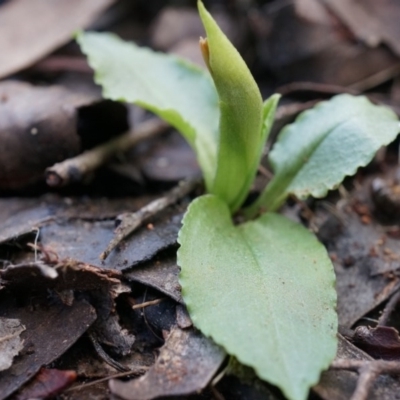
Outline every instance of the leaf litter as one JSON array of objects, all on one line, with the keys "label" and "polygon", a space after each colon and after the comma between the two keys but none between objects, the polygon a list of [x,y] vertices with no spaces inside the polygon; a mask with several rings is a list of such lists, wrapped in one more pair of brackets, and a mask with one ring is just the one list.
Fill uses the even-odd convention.
[{"label": "leaf litter", "polygon": [[11,366],[13,362],[13,358],[22,350],[23,346],[23,342],[20,338],[20,334],[25,330],[25,328],[18,319],[14,319],[0,318],[0,350],[1,354],[0,361],[0,371],[6,370]]},{"label": "leaf litter", "polygon": [[[176,332],[178,328],[173,328],[177,315],[181,315],[179,286],[174,254],[181,215],[174,209],[161,214],[130,237],[111,256],[112,262],[102,264],[98,258],[113,234],[115,218],[123,212],[136,211],[160,195],[160,189],[153,190],[158,185],[164,190],[185,175],[184,167],[173,170],[151,167],[161,157],[188,157],[187,149],[181,152],[176,141],[166,143],[153,139],[156,146],[142,168],[148,187],[141,189],[147,197],[129,197],[126,201],[77,197],[73,191],[61,196],[1,199],[1,255],[6,261],[1,283],[2,309],[16,310],[1,316],[8,318],[19,318],[25,327],[41,337],[53,338],[54,352],[45,357],[48,350],[37,345],[34,336],[35,353],[30,353],[33,347],[24,339],[25,331],[20,336],[25,340],[21,358],[32,364],[33,355],[40,355],[38,362],[34,362],[31,369],[15,364],[25,378],[0,374],[0,387],[15,391],[44,365],[56,359],[59,365],[67,366],[65,357],[85,345],[92,348],[85,333],[94,332],[104,350],[124,365],[150,366],[158,357],[144,356],[145,351],[161,347],[165,337],[168,348],[168,331]],[[396,221],[382,223],[368,195],[370,181],[362,181],[364,195],[352,202],[358,191],[351,192],[350,202],[343,208],[342,203],[334,204],[333,214],[321,203],[316,203],[316,216],[322,216],[323,224],[316,223],[321,238],[327,245],[338,273],[339,302],[339,317],[343,326],[348,329],[369,323],[364,317],[373,313],[397,290],[397,240],[395,236]],[[385,47],[370,48],[361,46],[355,51],[352,35],[346,32],[344,20],[337,27],[326,16],[325,9],[310,2],[310,14],[305,22],[300,0],[293,10],[287,7],[275,14],[267,7],[255,9],[261,17],[273,22],[274,30],[279,23],[296,30],[299,38],[310,32],[318,39],[314,21],[323,22],[328,32],[337,32],[333,47],[331,34],[318,36],[325,40],[324,46],[312,48],[313,57],[303,60],[283,38],[282,47],[291,57],[283,68],[272,63],[272,72],[282,80],[306,79],[320,81],[341,85],[356,84],[360,87],[372,84],[361,80],[396,64],[398,59]],[[314,393],[324,399],[349,398],[356,384],[356,376],[352,372],[330,370],[324,374]],[[259,394],[251,383],[246,390],[232,378],[225,376],[216,388],[228,398],[236,399],[279,398],[280,394]],[[103,362],[94,351],[85,356],[103,367],[95,371],[81,358],[72,367],[83,377],[99,378],[115,374],[115,369]],[[376,381],[370,398],[392,398],[398,389],[394,378],[383,376]],[[257,45],[256,52],[265,63],[274,43],[270,37],[255,27],[257,16],[253,14],[251,27],[256,34]],[[58,276],[53,279],[42,272],[54,270],[54,265],[39,260],[26,244],[29,240],[35,246],[38,254],[55,255],[65,268],[56,269]],[[35,311],[33,319],[40,314],[40,320],[49,322],[45,334],[18,316],[24,308]],[[364,353],[353,346],[351,351],[342,354],[340,348],[351,345],[342,338],[338,353],[348,358],[371,360]],[[56,325],[61,321],[71,338],[65,345],[55,341]],[[196,381],[190,386],[189,377],[181,383],[191,388],[191,394],[208,384],[211,376]],[[107,398],[107,385],[100,383],[84,394],[82,398],[90,398],[91,392]],[[158,304],[131,310],[132,298],[136,306],[166,297],[170,298]],[[328,60],[334,50],[341,60],[335,64],[321,61]],[[301,107],[307,99],[301,92],[295,99]],[[387,81],[395,72],[390,72],[372,83]],[[104,316],[95,330],[94,313]],[[147,251],[146,244],[150,236],[157,244]],[[11,261],[25,258],[30,262],[15,266]],[[231,393],[225,382],[230,382],[239,391]],[[111,290],[110,281],[124,281]],[[314,102],[321,94],[310,92]],[[378,175],[385,180],[388,174],[386,170]],[[164,371],[163,380],[168,383],[168,371]],[[75,312],[74,324],[67,316]],[[107,181],[102,196],[108,196]],[[68,395],[78,399],[78,390]],[[82,192],[90,192],[91,186],[83,187]],[[58,309],[57,319],[49,314]],[[154,379],[149,372],[145,382]],[[51,83],[57,83],[57,77],[52,76]],[[182,326],[191,325],[183,318]],[[350,48],[355,59],[348,57]],[[177,153],[169,156],[172,147]],[[173,230],[167,230],[173,220]],[[172,233],[164,239],[165,231]],[[68,263],[79,267],[76,271]],[[293,23],[300,18],[300,25]],[[183,40],[178,38],[174,46]],[[112,272],[103,273],[102,268]],[[218,352],[210,354],[212,359]]]}]

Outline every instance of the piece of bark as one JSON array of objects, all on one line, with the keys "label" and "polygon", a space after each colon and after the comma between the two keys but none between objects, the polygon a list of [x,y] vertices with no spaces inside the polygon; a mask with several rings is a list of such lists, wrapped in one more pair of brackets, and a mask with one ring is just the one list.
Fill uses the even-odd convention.
[{"label": "piece of bark", "polygon": [[166,340],[165,345],[161,348],[159,356],[155,364],[143,377],[127,382],[112,380],[109,385],[112,393],[126,400],[148,400],[162,396],[175,396],[192,394],[202,390],[207,385],[219,368],[225,357],[225,354],[222,349],[193,329],[184,331],[178,328],[174,328],[170,333]]},{"label": "piece of bark", "polygon": [[5,399],[19,388],[39,371],[41,367],[52,362],[64,353],[90,326],[96,318],[95,309],[83,300],[76,300],[71,307],[58,302],[49,302],[48,296],[31,298],[30,306],[21,307],[18,300],[13,296],[2,297],[0,304],[0,316],[7,318],[18,318],[27,329],[20,335],[24,342],[24,348],[19,356],[10,368],[0,373],[0,400]]},{"label": "piece of bark", "polygon": [[13,0],[2,6],[0,10],[0,54],[2,54],[2,61],[0,67],[0,78],[7,76],[29,66],[38,61],[44,56],[72,39],[72,35],[78,30],[86,27],[96,19],[106,8],[116,0],[60,0],[50,3],[46,0]]}]

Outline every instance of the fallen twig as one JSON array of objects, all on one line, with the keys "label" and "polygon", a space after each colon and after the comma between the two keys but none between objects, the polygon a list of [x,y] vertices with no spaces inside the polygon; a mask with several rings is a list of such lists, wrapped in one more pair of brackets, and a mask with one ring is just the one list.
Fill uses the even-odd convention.
[{"label": "fallen twig", "polygon": [[116,369],[118,371],[122,372],[126,372],[131,371],[126,367],[121,364],[112,358],[106,353],[93,333],[88,333],[88,336],[93,345],[94,348],[99,357],[105,362],[109,365]]},{"label": "fallen twig", "polygon": [[352,84],[347,86],[348,89],[363,92],[369,89],[371,89],[395,77],[399,74],[400,70],[400,63],[395,63],[397,64],[392,65],[387,68],[380,71],[363,79]]},{"label": "fallen twig", "polygon": [[83,384],[76,386],[70,388],[64,391],[64,393],[80,390],[109,380],[123,377],[134,376],[138,376],[142,375],[148,371],[149,367],[145,366],[141,366],[136,369],[131,369],[131,370],[115,374],[102,378]]},{"label": "fallen twig", "polygon": [[388,322],[390,316],[393,311],[397,305],[400,301],[400,290],[395,293],[392,296],[387,303],[378,321],[378,326],[386,326]]},{"label": "fallen twig", "polygon": [[400,374],[400,362],[395,361],[375,360],[336,359],[333,362],[330,367],[332,369],[348,370],[358,372],[359,376],[356,388],[350,400],[367,400],[371,387],[379,375],[384,374]]},{"label": "fallen twig", "polygon": [[313,82],[302,81],[300,82],[295,82],[288,84],[282,86],[277,89],[277,92],[285,96],[294,92],[299,92],[308,91],[322,93],[332,95],[336,94],[347,93],[355,95],[359,95],[359,91],[355,89],[350,89],[344,86],[328,84]]},{"label": "fallen twig", "polygon": [[105,260],[113,249],[124,239],[133,232],[149,218],[153,216],[189,193],[200,183],[199,179],[190,179],[185,181],[181,181],[178,185],[168,192],[162,197],[150,203],[136,212],[132,213],[126,213],[119,215],[117,219],[120,223],[115,231],[115,235],[105,250],[100,256],[100,260]]},{"label": "fallen twig", "polygon": [[165,298],[160,298],[158,299],[157,299],[141,303],[137,304],[131,304],[131,306],[132,310],[144,308],[146,307],[160,304],[163,301],[167,299]]},{"label": "fallen twig", "polygon": [[89,173],[95,170],[106,163],[111,157],[120,152],[124,152],[142,140],[150,138],[160,133],[168,127],[167,123],[161,120],[154,118],[139,125],[134,129],[107,142],[102,144],[75,157],[65,160],[46,169],[46,181],[49,186],[57,187],[64,186],[72,182],[76,182],[80,181]]}]

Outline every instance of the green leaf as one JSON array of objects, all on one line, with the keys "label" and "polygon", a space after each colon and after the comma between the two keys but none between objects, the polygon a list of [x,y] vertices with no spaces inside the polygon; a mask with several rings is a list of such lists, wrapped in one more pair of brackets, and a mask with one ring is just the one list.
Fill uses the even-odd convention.
[{"label": "green leaf", "polygon": [[289,194],[294,194],[300,198],[305,198],[310,195],[317,197],[324,197],[330,189],[335,188],[346,176],[354,174],[359,167],[367,165],[371,160],[378,149],[394,140],[399,131],[399,123],[396,115],[388,108],[374,105],[365,97],[357,97],[344,94],[333,97],[330,101],[321,102],[311,110],[301,113],[294,123],[283,128],[270,154],[269,159],[275,173],[274,177],[258,200],[248,211],[248,215],[253,215],[261,208],[272,211],[280,207]]},{"label": "green leaf", "polygon": [[218,127],[219,115],[218,96],[208,72],[188,62],[173,56],[155,52],[146,48],[139,47],[132,43],[125,42],[114,35],[110,34],[88,32],[78,34],[77,40],[82,50],[88,57],[89,63],[95,71],[95,81],[103,87],[103,96],[109,99],[136,104],[160,116],[182,133],[197,153],[198,160],[203,172],[207,187],[210,188],[215,175],[218,139]]},{"label": "green leaf", "polygon": [[259,377],[279,387],[290,400],[302,400],[306,398],[309,388],[318,382],[321,370],[326,369],[336,353],[337,316],[335,312],[336,298],[333,268],[325,249],[308,230],[280,215],[272,213],[265,214],[257,220],[238,226],[233,226],[227,205],[214,195],[206,195],[192,202],[185,217],[179,236],[178,262],[181,268],[180,282],[184,299],[194,323],[205,335],[210,336],[243,364],[253,367]]},{"label": "green leaf", "polygon": [[256,173],[260,158],[260,147],[265,143],[260,143],[264,133],[262,129],[262,100],[260,92],[248,68],[240,55],[204,7],[203,3],[199,0],[198,5],[200,15],[207,34],[207,40],[201,40],[203,53],[218,92],[220,103],[220,111],[219,140],[217,160],[217,171],[210,192],[217,195],[227,203],[233,212],[239,208],[246,196]]}]

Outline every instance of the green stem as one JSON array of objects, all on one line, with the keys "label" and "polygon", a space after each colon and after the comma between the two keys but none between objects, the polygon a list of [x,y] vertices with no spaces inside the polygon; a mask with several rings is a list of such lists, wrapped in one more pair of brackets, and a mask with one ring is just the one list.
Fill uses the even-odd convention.
[{"label": "green stem", "polygon": [[253,219],[258,215],[267,211],[272,212],[278,210],[282,206],[286,199],[288,195],[286,190],[289,184],[290,180],[276,175],[269,183],[257,199],[253,204],[243,210],[244,216],[248,219]]}]

